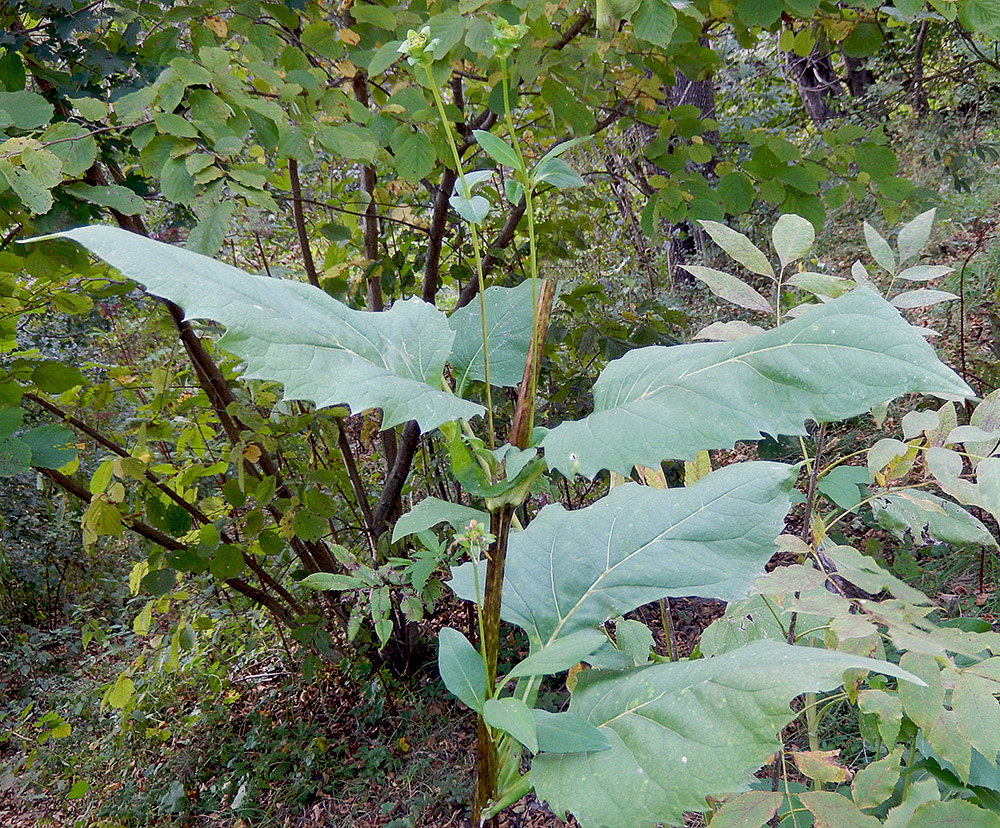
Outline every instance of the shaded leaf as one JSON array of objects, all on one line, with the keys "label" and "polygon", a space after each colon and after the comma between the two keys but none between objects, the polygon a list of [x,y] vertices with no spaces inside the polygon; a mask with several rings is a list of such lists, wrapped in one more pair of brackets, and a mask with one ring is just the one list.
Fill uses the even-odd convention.
[{"label": "shaded leaf", "polygon": [[872,816],[861,813],[856,805],[844,796],[833,792],[813,791],[799,794],[800,801],[813,815],[816,828],[882,828],[880,821]]},{"label": "shaded leaf", "polygon": [[802,272],[793,275],[787,280],[788,284],[819,296],[835,298],[855,287],[856,283],[840,277],[814,272]]},{"label": "shaded leaf", "polygon": [[898,294],[890,300],[892,305],[897,308],[906,309],[925,307],[958,298],[957,295],[944,291],[925,289],[919,289]]},{"label": "shaded leaf", "polygon": [[520,169],[520,161],[514,149],[501,138],[487,131],[474,129],[473,134],[480,145],[495,162],[514,169]]},{"label": "shaded leaf", "polygon": [[780,217],[772,229],[772,242],[777,253],[782,267],[805,256],[811,248],[815,240],[815,229],[810,221],[795,214],[785,214]]},{"label": "shaded leaf", "polygon": [[840,750],[836,749],[829,751],[789,751],[801,773],[811,779],[826,783],[840,783],[849,780],[851,775],[846,767],[838,762]]},{"label": "shaded leaf", "polygon": [[889,273],[894,275],[896,267],[895,255],[888,243],[868,222],[863,222],[863,231],[869,250],[876,263]]},{"label": "shaded leaf", "polygon": [[441,629],[438,640],[439,644],[438,665],[439,671],[446,688],[469,708],[481,713],[487,694],[486,680],[483,662],[480,655],[461,632],[452,628],[446,627]]},{"label": "shaded leaf", "polygon": [[710,340],[730,342],[764,332],[764,329],[740,320],[736,320],[728,322],[715,322],[705,327],[693,336],[692,340]]},{"label": "shaded leaf", "polygon": [[920,490],[905,489],[881,496],[872,502],[873,515],[882,527],[888,529],[901,539],[908,531],[918,542],[922,541],[924,531],[936,540],[963,546],[985,546],[996,548],[998,543],[980,521],[956,504]]},{"label": "shaded leaf", "polygon": [[415,505],[412,510],[399,518],[394,527],[392,539],[392,544],[407,536],[415,534],[443,523],[447,523],[457,532],[464,530],[473,519],[484,525],[489,525],[489,515],[485,512],[463,505],[428,496]]},{"label": "shaded leaf", "polygon": [[510,734],[533,753],[537,753],[538,747],[537,727],[531,710],[522,700],[512,697],[487,699],[483,705],[482,712],[483,718],[490,726],[504,731]]},{"label": "shaded leaf", "polygon": [[467,198],[458,194],[453,194],[448,202],[459,216],[471,224],[480,225],[490,213],[490,203],[486,198],[480,195],[473,195]]},{"label": "shaded leaf", "polygon": [[769,822],[784,800],[784,794],[765,791],[751,791],[741,794],[723,805],[712,817],[711,824],[714,828],[759,828]]},{"label": "shaded leaf", "polygon": [[767,300],[756,290],[731,274],[706,267],[691,265],[680,265],[682,267],[708,286],[712,293],[734,304],[748,309],[766,313],[772,313],[773,309]]},{"label": "shaded leaf", "polygon": [[762,252],[744,235],[718,222],[704,220],[699,222],[709,234],[714,241],[732,258],[754,273],[773,278],[775,274],[770,263]]},{"label": "shaded leaf", "polygon": [[508,675],[508,678],[537,675],[552,675],[566,670],[584,660],[608,640],[604,633],[595,629],[585,629],[555,640],[534,652],[515,666]]},{"label": "shaded leaf", "polygon": [[[897,241],[900,257],[900,263],[905,264],[917,257],[928,241],[937,209],[933,208],[918,215],[900,229]],[[998,10],[1000,10],[1000,4],[997,4]]]},{"label": "shaded leaf", "polygon": [[898,746],[885,757],[866,766],[858,772],[852,784],[852,795],[855,805],[859,808],[873,808],[890,798],[900,777],[900,763],[903,750],[902,746]]}]

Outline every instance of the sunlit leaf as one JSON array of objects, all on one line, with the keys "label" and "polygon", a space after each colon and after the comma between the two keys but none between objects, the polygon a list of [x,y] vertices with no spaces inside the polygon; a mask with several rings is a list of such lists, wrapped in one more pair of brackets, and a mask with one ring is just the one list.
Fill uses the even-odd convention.
[{"label": "sunlit leaf", "polygon": [[310,400],[320,407],[347,403],[356,413],[371,408],[382,408],[384,429],[415,418],[424,431],[456,418],[469,418],[482,412],[481,407],[442,390],[442,374],[454,337],[443,314],[418,298],[400,301],[383,314],[353,311],[315,287],[294,281],[253,276],[221,262],[115,228],[93,226],[57,234],[76,241],[149,290],[182,306],[189,318],[209,318],[228,327],[219,344],[247,362],[246,376],[282,382],[286,398]]},{"label": "sunlit leaf", "polygon": [[759,440],[762,434],[804,434],[804,421],[831,422],[866,412],[874,405],[905,393],[916,392],[959,397],[972,394],[966,383],[938,360],[932,348],[890,305],[869,290],[856,289],[774,329],[730,343],[708,343],[635,349],[607,366],[594,386],[594,413],[584,419],[562,423],[544,435],[543,444],[549,466],[568,474],[577,473],[591,478],[604,468],[628,475],[635,464],[654,467],[666,458],[691,459],[697,450],[730,447],[738,440]]}]

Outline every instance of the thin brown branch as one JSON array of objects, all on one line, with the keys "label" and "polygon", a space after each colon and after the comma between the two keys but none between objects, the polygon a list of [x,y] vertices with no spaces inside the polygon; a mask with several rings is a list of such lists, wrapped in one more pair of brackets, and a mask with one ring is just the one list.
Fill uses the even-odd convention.
[{"label": "thin brown branch", "polygon": [[592,13],[588,10],[584,10],[566,30],[559,39],[551,48],[556,51],[562,50],[566,46],[579,35],[592,18]]},{"label": "thin brown branch", "polygon": [[353,453],[343,427],[343,420],[339,420],[338,425],[338,444],[352,488],[364,519],[366,531],[373,550],[376,550],[377,540],[374,518],[363,483],[360,476]]},{"label": "thin brown branch", "polygon": [[[295,626],[293,613],[301,614],[301,608],[295,601],[292,608],[284,605],[275,597],[239,578],[229,578],[224,582],[238,592],[270,610],[281,623],[290,628]],[[131,531],[170,551],[184,551],[189,547],[155,528],[141,521],[123,515],[123,520]],[[88,489],[79,482],[57,470],[38,468],[39,472],[50,479],[64,490],[86,503],[91,503],[93,496]]]},{"label": "thin brown branch", "polygon": [[310,246],[309,238],[305,222],[301,192],[298,163],[296,159],[288,158],[288,167],[293,217],[307,278],[310,284],[320,288],[320,284]]},{"label": "thin brown branch", "polygon": [[435,196],[430,224],[429,237],[426,253],[421,296],[426,303],[435,304],[440,275],[440,263],[449,210],[450,199],[457,179],[457,172],[446,166],[443,172],[438,190]]},{"label": "thin brown branch", "polygon": [[401,437],[398,443],[395,459],[390,467],[378,502],[375,507],[373,519],[375,530],[377,535],[390,530],[398,517],[401,509],[401,493],[409,473],[420,436],[420,429],[415,421],[409,421],[403,428]]}]

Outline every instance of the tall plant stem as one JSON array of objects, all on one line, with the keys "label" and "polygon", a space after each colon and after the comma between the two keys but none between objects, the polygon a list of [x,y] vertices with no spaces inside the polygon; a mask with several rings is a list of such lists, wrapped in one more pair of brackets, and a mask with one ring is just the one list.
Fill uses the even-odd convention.
[{"label": "tall plant stem", "polygon": [[556,287],[555,280],[545,279],[542,283],[534,312],[534,325],[526,364],[516,404],[511,428],[510,441],[512,445],[523,449],[529,446],[533,427],[533,415],[540,357],[544,349]]},{"label": "tall plant stem", "polygon": [[[510,81],[506,56],[501,56],[501,73],[505,120],[508,130],[511,144],[514,148],[520,164],[528,224],[529,244],[529,274],[532,281],[532,301],[534,310],[533,325],[533,332],[537,332],[538,327],[539,299],[537,249],[535,227],[532,185],[521,146],[516,134],[510,103]],[[532,433],[534,422],[534,403],[537,386],[538,369],[540,362],[541,349],[533,348],[534,361],[530,375],[529,402],[527,412],[527,434]]]},{"label": "tall plant stem", "polygon": [[668,598],[663,598],[660,600],[661,620],[668,649],[668,654],[671,662],[677,662],[679,659],[675,628],[673,623],[672,612]]},{"label": "tall plant stem", "polygon": [[[485,283],[481,245],[476,224],[469,223],[473,246],[475,266],[479,287],[484,365],[484,372],[489,448],[494,449],[496,444],[490,378],[490,368],[485,297]],[[446,113],[440,89],[429,66],[425,69],[442,125],[451,150],[463,197],[467,199],[471,197],[471,191],[463,171],[460,155]]]},{"label": "tall plant stem", "polygon": [[[490,532],[495,538],[490,548],[485,590],[482,605],[482,651],[484,658],[487,681],[487,693],[491,695],[495,684],[499,645],[500,608],[508,540],[515,507],[508,504],[491,513],[491,523]],[[497,747],[489,728],[480,715],[477,730],[477,777],[471,816],[471,826],[481,825],[483,811],[497,795],[497,782],[498,764]],[[495,817],[486,822],[490,827],[498,825]]]}]

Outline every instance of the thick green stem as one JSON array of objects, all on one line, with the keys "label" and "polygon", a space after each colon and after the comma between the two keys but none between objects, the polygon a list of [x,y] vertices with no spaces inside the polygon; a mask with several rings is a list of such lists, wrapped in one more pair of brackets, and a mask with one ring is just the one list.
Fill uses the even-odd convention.
[{"label": "thick green stem", "polygon": [[675,662],[679,660],[678,650],[675,630],[672,617],[672,612],[670,607],[669,598],[662,598],[660,602],[661,618],[670,661]]},{"label": "thick green stem", "polygon": [[[533,188],[521,146],[516,134],[510,103],[509,74],[506,57],[501,56],[501,72],[505,119],[511,143],[518,157],[524,190],[529,239],[529,274],[532,281],[532,300],[534,311],[533,330],[537,330],[539,302],[537,250],[534,217]],[[533,430],[534,420],[534,401],[536,393],[539,362],[541,349],[536,349],[530,377],[529,404],[527,415],[528,434]]]},{"label": "thick green stem", "polygon": [[[500,609],[508,540],[515,506],[506,505],[491,514],[490,534],[495,538],[490,548],[485,591],[482,604],[483,634],[482,647],[487,679],[487,693],[491,695],[495,684],[500,634]],[[489,803],[497,798],[497,777],[498,765],[497,746],[488,727],[480,716],[477,733],[477,777],[470,825],[480,826],[483,812]]]},{"label": "thick green stem", "polygon": [[[470,222],[470,227],[476,271],[479,287],[479,296],[481,309],[482,337],[483,346],[486,404],[489,446],[491,450],[496,446],[491,391],[488,334],[485,299],[485,282],[481,246],[476,225]],[[471,190],[466,180],[462,166],[461,159],[446,113],[439,87],[428,65],[426,72],[442,125],[451,150],[463,197],[467,199],[471,197]]]}]

